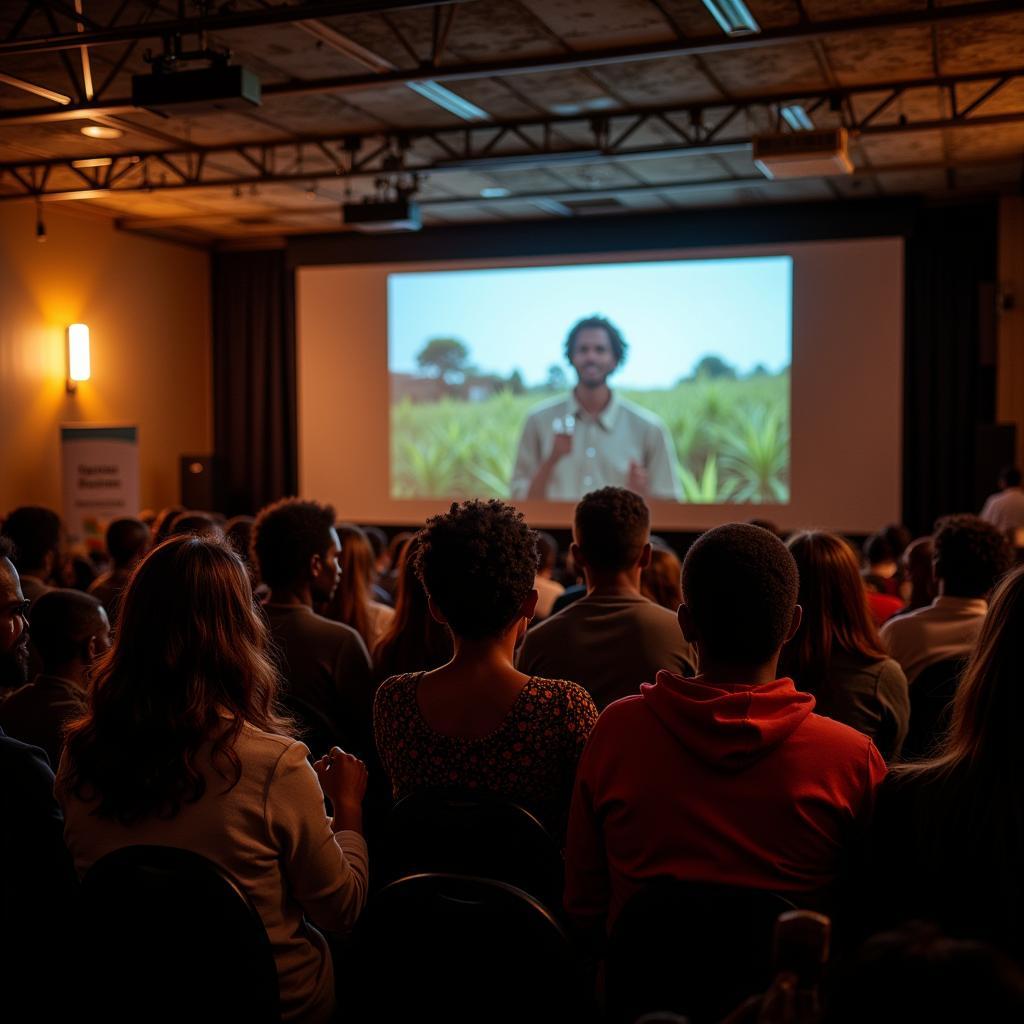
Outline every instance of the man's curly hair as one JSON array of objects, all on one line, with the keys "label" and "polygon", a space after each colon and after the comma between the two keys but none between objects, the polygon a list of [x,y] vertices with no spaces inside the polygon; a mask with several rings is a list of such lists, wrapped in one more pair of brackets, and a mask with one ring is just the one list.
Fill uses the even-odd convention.
[{"label": "man's curly hair", "polygon": [[431,517],[419,535],[414,568],[426,591],[443,614],[456,635],[472,639],[481,639],[500,635],[513,623],[523,602],[533,588],[538,562],[536,535],[527,525],[521,513],[497,499],[475,500],[452,505],[448,513]]},{"label": "man's curly hair", "polygon": [[933,541],[935,576],[944,582],[944,591],[947,596],[971,598],[984,597],[1010,568],[1013,561],[1012,551],[1006,536],[994,526],[974,515],[960,514],[945,517],[937,521]]},{"label": "man's curly hair", "polygon": [[616,359],[616,368],[622,365],[625,360],[629,346],[619,329],[606,318],[599,315],[593,315],[580,320],[574,324],[567,337],[564,350],[566,360],[572,364],[573,352],[576,340],[580,332],[585,329],[604,329],[607,333],[612,351]]},{"label": "man's curly hair", "polygon": [[259,513],[252,528],[251,551],[254,563],[258,566],[261,579],[273,589],[283,588],[304,582],[308,579],[310,559],[315,555],[323,555],[331,546],[330,531],[335,523],[335,512],[332,506],[292,497],[283,499],[264,508]]},{"label": "man's curly hair", "polygon": [[587,493],[576,507],[574,518],[574,538],[589,566],[600,571],[625,571],[636,565],[649,538],[650,526],[650,512],[645,502],[638,494],[620,487],[609,486]]}]

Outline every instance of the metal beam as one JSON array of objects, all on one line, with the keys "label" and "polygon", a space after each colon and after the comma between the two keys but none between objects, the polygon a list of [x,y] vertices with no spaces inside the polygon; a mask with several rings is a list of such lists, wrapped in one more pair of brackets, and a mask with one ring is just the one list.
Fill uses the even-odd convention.
[{"label": "metal beam", "polygon": [[[423,65],[413,68],[267,84],[262,91],[265,97],[353,91],[426,80],[444,82],[579,69],[650,60],[743,50],[873,30],[932,25],[1022,13],[1021,0],[984,0],[978,3],[926,8],[905,12],[849,19],[803,23],[780,29],[768,29],[756,35],[733,37],[721,35],[679,41],[560,54],[547,57],[518,58],[432,67]],[[127,96],[96,105],[80,104],[57,111],[47,108],[18,111],[0,118],[0,125],[36,123],[88,116],[92,113],[123,114],[135,109]],[[309,4],[257,10],[240,15],[221,15],[217,18],[254,17],[274,13],[279,20],[296,21],[325,16],[321,7],[337,6],[327,3],[317,6],[315,15]],[[127,26],[125,30],[154,34],[155,22],[144,25]],[[957,82],[997,77],[998,71],[969,77],[956,76]],[[400,4],[396,1],[392,6],[434,6],[439,0]],[[830,90],[841,96],[850,95],[849,90]],[[286,12],[301,12],[297,16],[285,18]],[[81,46],[81,36],[68,36]],[[707,99],[705,107],[722,99]],[[0,57],[6,45],[0,42]],[[1010,73],[1020,73],[1019,66]]]}]

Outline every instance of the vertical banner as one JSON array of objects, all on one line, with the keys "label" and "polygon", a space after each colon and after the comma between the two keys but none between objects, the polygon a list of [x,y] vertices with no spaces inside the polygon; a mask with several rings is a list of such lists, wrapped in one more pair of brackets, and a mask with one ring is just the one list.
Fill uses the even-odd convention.
[{"label": "vertical banner", "polygon": [[139,474],[137,426],[102,427],[78,425],[61,426],[63,501],[64,520],[70,544],[83,544],[89,550],[103,546],[106,526],[114,518],[137,515],[139,510]]}]

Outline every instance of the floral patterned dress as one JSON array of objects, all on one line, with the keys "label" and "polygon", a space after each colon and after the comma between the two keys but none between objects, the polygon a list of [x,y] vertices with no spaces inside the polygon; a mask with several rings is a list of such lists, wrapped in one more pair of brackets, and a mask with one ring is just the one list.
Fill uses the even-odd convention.
[{"label": "floral patterned dress", "polygon": [[579,685],[568,681],[531,678],[520,692],[501,725],[487,736],[469,739],[442,734],[431,728],[422,716],[417,699],[417,686],[425,673],[419,672],[391,677],[380,686],[374,703],[374,728],[378,752],[389,777],[395,801],[420,790],[444,788],[492,793],[510,798],[532,810],[556,832],[564,831],[577,763],[598,713],[591,696]]}]

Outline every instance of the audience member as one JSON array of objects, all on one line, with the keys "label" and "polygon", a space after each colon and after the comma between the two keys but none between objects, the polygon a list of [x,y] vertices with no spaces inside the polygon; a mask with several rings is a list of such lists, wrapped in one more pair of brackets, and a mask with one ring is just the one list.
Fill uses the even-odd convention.
[{"label": "audience member", "polygon": [[340,561],[341,573],[339,583],[330,599],[323,604],[323,614],[328,618],[351,626],[362,638],[368,650],[372,651],[394,618],[394,609],[373,598],[374,561],[372,548],[361,528],[350,524],[339,524],[336,529],[341,547]]},{"label": "audience member", "polygon": [[381,586],[379,581],[387,572],[390,567],[390,557],[388,549],[388,540],[384,531],[376,526],[362,526],[361,528],[372,550],[373,556],[373,568],[371,589],[373,599],[387,605],[393,604],[393,597]]},{"label": "audience member", "polygon": [[63,557],[54,578],[54,583],[59,587],[74,589],[86,594],[98,577],[99,573],[93,560],[85,554],[78,552],[67,552]]},{"label": "audience member", "polygon": [[397,592],[398,580],[398,567],[402,552],[414,535],[412,532],[402,531],[392,537],[388,549],[387,570],[379,575],[378,584],[393,601]]},{"label": "audience member", "polygon": [[799,576],[798,602],[803,610],[801,626],[782,654],[779,670],[793,678],[798,688],[815,695],[815,712],[844,723],[870,737],[887,762],[898,757],[909,725],[910,708],[907,681],[899,664],[886,655],[868,609],[867,596],[854,551],[841,536],[815,531],[795,534],[787,545],[797,565]]},{"label": "audience member", "polygon": [[29,625],[28,620],[29,602],[24,596],[17,571],[13,563],[14,545],[8,537],[0,534],[0,693],[23,685],[28,681],[29,663]]},{"label": "audience member", "polygon": [[32,640],[42,660],[42,673],[29,684],[18,689],[0,704],[0,725],[8,735],[46,751],[52,765],[57,766],[64,741],[64,731],[68,722],[80,717],[84,710],[91,671],[95,661],[110,648],[110,625],[104,608],[96,598],[71,589],[60,589],[47,592],[38,599],[32,611]]},{"label": "audience member", "polygon": [[1020,866],[1024,857],[1024,750],[1019,739],[1024,710],[1024,569],[1018,569],[1000,584],[982,624],[973,655],[955,695],[950,728],[936,756],[922,763],[898,766],[880,789],[872,838],[872,869],[866,891],[874,897],[876,926],[919,917],[935,920],[953,933],[988,939],[1010,949],[1016,955],[1024,954],[1024,886]]},{"label": "audience member", "polygon": [[186,511],[174,518],[168,536],[188,535],[218,539],[223,539],[225,535],[223,529],[214,516],[204,512]]},{"label": "audience member", "polygon": [[1015,1024],[1024,1019],[1024,977],[1019,966],[988,944],[949,937],[934,927],[917,921],[898,930],[874,936],[834,978],[822,1024],[906,1024],[917,1021],[932,1024],[963,1024],[972,1020],[991,1024]]},{"label": "audience member", "polygon": [[535,536],[516,509],[495,500],[454,504],[449,513],[430,518],[420,535],[415,565],[429,599],[432,613],[450,628],[455,652],[450,663],[433,670],[392,677],[380,685],[373,710],[378,752],[390,779],[395,800],[422,789],[446,788],[478,790],[504,795],[532,809],[554,830],[563,831],[578,758],[598,712],[585,690],[571,682],[527,675],[514,668],[513,651],[534,612],[538,593],[532,588],[538,559]]},{"label": "audience member", "polygon": [[935,582],[933,570],[933,548],[931,536],[916,539],[909,544],[901,558],[904,582],[901,594],[906,604],[905,612],[913,611],[931,604],[935,597]]},{"label": "audience member", "polygon": [[53,588],[55,572],[60,568],[61,522],[57,514],[49,509],[37,506],[22,506],[12,511],[3,522],[2,533],[12,541],[14,548],[12,560],[19,573],[22,591],[31,606],[40,595]]},{"label": "audience member", "polygon": [[176,518],[188,511],[182,505],[174,505],[162,509],[157,516],[151,527],[152,535],[152,547],[157,546],[169,537]]},{"label": "audience member", "polygon": [[692,672],[693,652],[681,635],[674,614],[643,596],[640,589],[641,577],[651,558],[649,510],[641,496],[622,488],[608,487],[587,494],[575,508],[573,558],[586,577],[587,594],[527,633],[517,662],[524,673],[574,680],[589,690],[600,710],[619,697],[636,694],[641,683],[653,680],[658,670],[667,669],[684,674]]},{"label": "audience member", "polygon": [[150,530],[140,519],[126,517],[113,520],[106,529],[106,546],[112,561],[111,569],[92,583],[88,591],[102,603],[112,624],[116,625],[120,596],[134,568],[148,550],[150,539]]},{"label": "audience member", "polygon": [[225,538],[247,567],[251,569],[251,543],[252,531],[255,521],[254,517],[246,515],[239,515],[228,520],[225,529]]},{"label": "audience member", "polygon": [[[335,1001],[330,952],[319,928],[342,930],[352,927],[366,899],[368,854],[361,832],[361,801],[367,779],[362,763],[339,750],[310,767],[305,746],[288,736],[288,724],[275,714],[276,672],[267,655],[267,630],[255,609],[248,577],[240,559],[220,540],[181,535],[156,548],[139,566],[123,596],[121,623],[113,648],[100,664],[86,716],[70,728],[56,789],[66,815],[66,838],[79,874],[104,855],[131,844],[172,846],[195,851],[226,869],[253,902],[265,925],[277,963],[283,1020],[331,1021]],[[332,802],[334,821],[325,815],[324,795]]]},{"label": "audience member", "polygon": [[[372,667],[367,649],[358,633],[349,626],[324,618],[314,612],[314,602],[329,600],[340,580],[340,547],[332,507],[291,497],[266,507],[259,513],[253,531],[252,552],[263,581],[271,590],[264,608],[273,638],[281,654],[285,698],[296,698],[328,721],[337,732],[339,742],[365,759],[371,751]],[[301,714],[293,701],[289,707]]]},{"label": "audience member", "polygon": [[397,568],[397,589],[394,618],[373,652],[376,677],[381,680],[393,675],[436,668],[448,662],[452,655],[451,633],[430,613],[426,593],[416,571],[416,552],[419,546],[419,535],[415,535],[402,549]]},{"label": "audience member", "polygon": [[972,515],[954,515],[938,521],[933,541],[933,564],[938,596],[928,606],[890,620],[882,628],[880,636],[890,655],[898,661],[911,685],[923,669],[934,663],[967,655],[971,650],[987,610],[987,595],[1011,565],[1012,555],[1008,541],[995,527]]},{"label": "audience member", "polygon": [[1000,490],[987,499],[981,512],[981,518],[1006,534],[1013,542],[1017,531],[1024,530],[1024,489],[1021,485],[1021,470],[1014,466],[1007,466],[1001,471],[998,483]]},{"label": "audience member", "polygon": [[681,581],[681,564],[674,551],[665,545],[652,544],[650,563],[644,569],[641,576],[641,592],[646,598],[675,613],[682,602]]},{"label": "audience member", "polygon": [[554,537],[549,533],[537,530],[536,534],[539,557],[539,566],[535,577],[534,586],[538,593],[538,600],[535,621],[541,621],[551,616],[553,606],[558,597],[564,593],[565,587],[554,579],[553,575],[557,560],[558,546]]},{"label": "audience member", "polygon": [[684,559],[679,623],[697,652],[699,675],[692,679],[664,670],[638,694],[614,703],[600,716],[579,764],[569,827],[566,870],[566,909],[583,924],[611,923],[632,894],[654,879],[667,878],[776,890],[800,898],[814,898],[837,883],[845,851],[857,840],[870,815],[874,790],[885,774],[884,762],[868,738],[844,725],[813,713],[814,698],[775,676],[780,650],[800,626],[797,565],[783,543],[763,528],[736,523],[709,531],[696,541]]},{"label": "audience member", "polygon": [[781,540],[785,540],[785,535],[781,528],[773,521],[761,518],[752,518],[747,521],[748,525],[756,526],[766,530]]},{"label": "audience member", "polygon": [[865,567],[863,573],[865,585],[869,590],[898,599],[900,581],[898,556],[885,533],[878,533],[871,536],[865,541],[864,550]]}]

